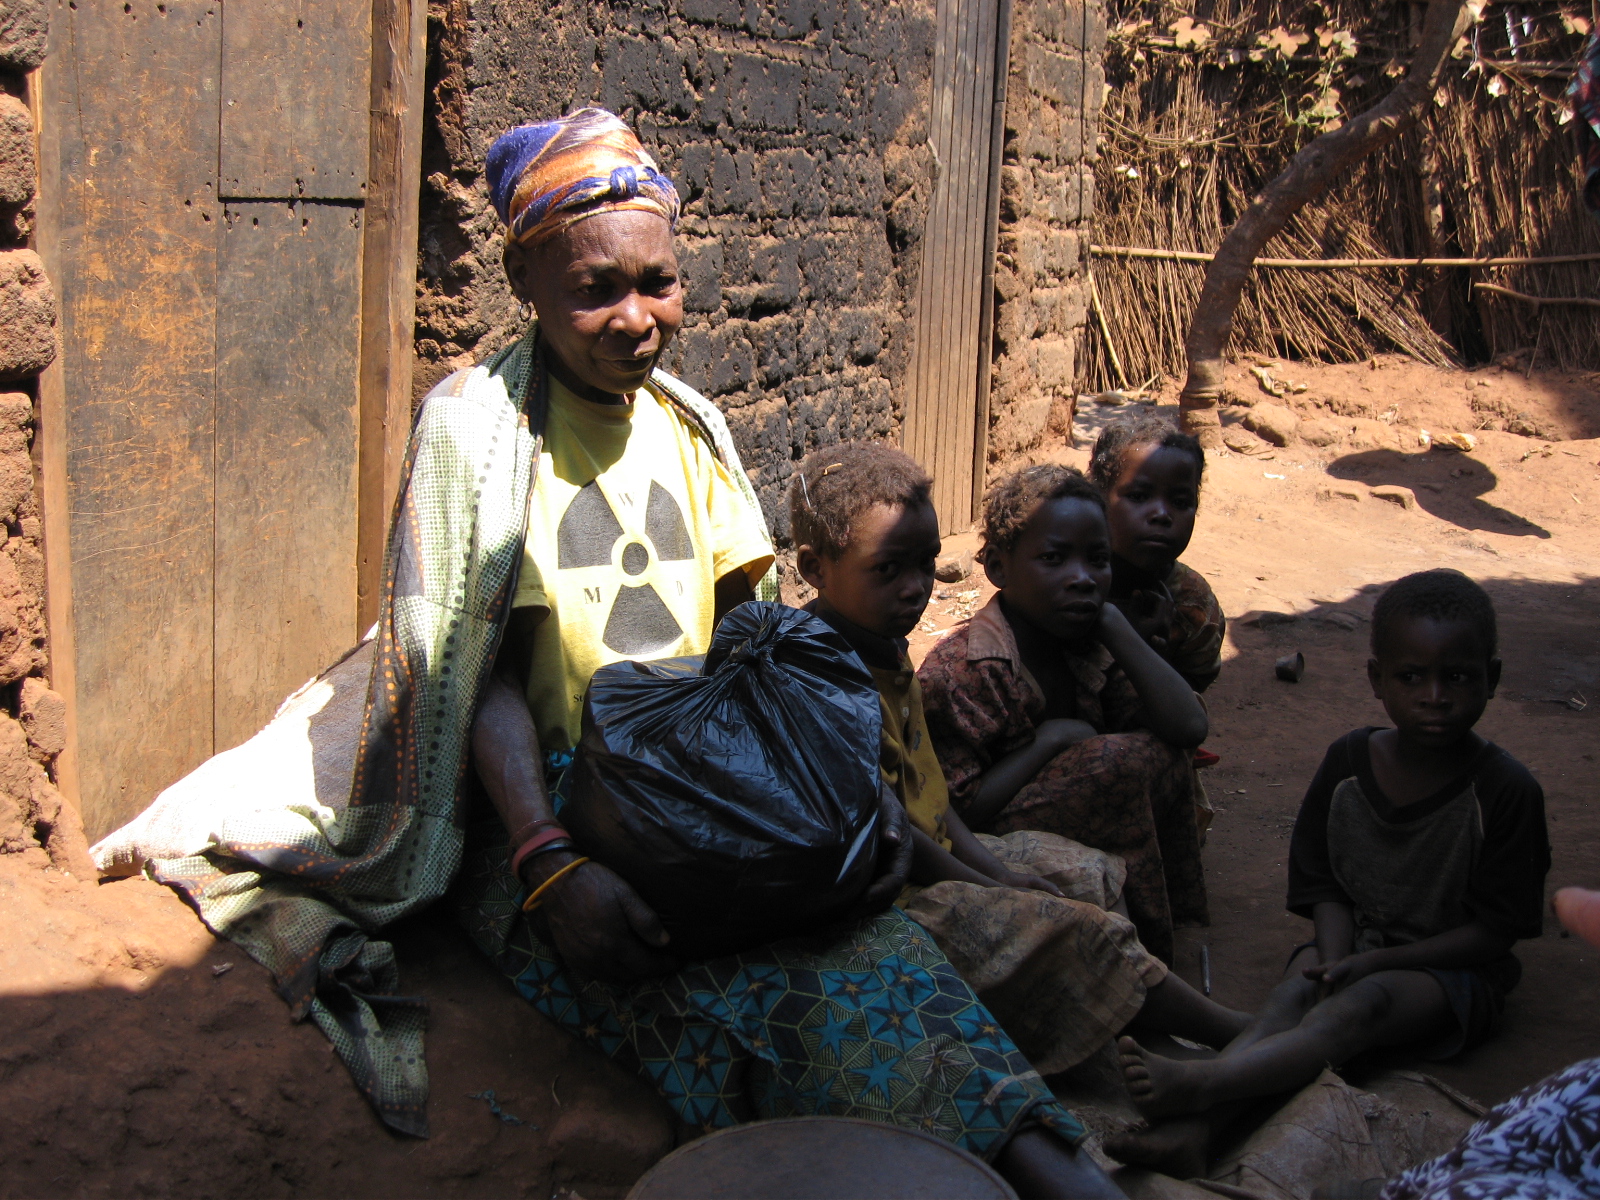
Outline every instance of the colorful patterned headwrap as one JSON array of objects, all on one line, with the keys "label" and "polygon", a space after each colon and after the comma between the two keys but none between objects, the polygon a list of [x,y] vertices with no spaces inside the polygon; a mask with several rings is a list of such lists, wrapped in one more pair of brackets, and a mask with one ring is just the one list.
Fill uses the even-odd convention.
[{"label": "colorful patterned headwrap", "polygon": [[491,199],[512,240],[524,246],[537,246],[572,224],[596,213],[623,210],[641,210],[659,214],[675,229],[681,205],[677,191],[623,121],[605,109],[585,108],[557,120],[517,127],[500,136],[489,149],[486,166]]}]

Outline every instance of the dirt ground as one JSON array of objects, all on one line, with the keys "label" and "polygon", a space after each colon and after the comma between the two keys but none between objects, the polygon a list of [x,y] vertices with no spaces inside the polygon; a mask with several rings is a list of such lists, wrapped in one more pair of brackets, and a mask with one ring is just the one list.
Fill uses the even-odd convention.
[{"label": "dirt ground", "polygon": [[[1218,814],[1205,849],[1214,925],[1182,936],[1179,970],[1199,984],[1199,947],[1208,944],[1216,997],[1241,1008],[1258,1004],[1309,925],[1283,913],[1284,857],[1297,803],[1327,744],[1353,726],[1384,720],[1364,684],[1367,620],[1377,590],[1403,573],[1434,565],[1456,566],[1484,582],[1500,607],[1505,681],[1481,728],[1532,768],[1546,791],[1555,862],[1549,886],[1600,885],[1600,809],[1593,784],[1600,674],[1594,615],[1600,602],[1600,391],[1594,378],[1522,374],[1523,363],[1469,374],[1388,361],[1368,367],[1268,366],[1273,398],[1242,363],[1231,380],[1237,403],[1224,416],[1234,450],[1210,460],[1198,534],[1186,560],[1210,578],[1231,621],[1225,669],[1207,697],[1219,763],[1206,778]],[[398,1139],[378,1126],[315,1028],[291,1024],[265,973],[230,945],[213,940],[176,896],[140,880],[101,885],[72,879],[35,850],[0,856],[0,1198],[130,1195],[617,1196],[672,1140],[667,1113],[648,1090],[534,1015],[464,944],[444,915],[426,915],[396,932],[405,985],[430,1000],[431,1139]],[[1544,937],[1518,947],[1526,972],[1499,1036],[1461,1060],[1428,1068],[1467,1093],[1492,1103],[1576,1058],[1600,1054],[1600,962],[1550,921]],[[915,643],[919,652],[988,595],[984,583],[943,584]],[[1276,681],[1273,660],[1298,649],[1308,664],[1299,684]],[[1122,409],[1089,404],[1078,414],[1080,440]],[[1424,448],[1421,429],[1436,443],[1458,432],[1478,439],[1470,453]],[[1246,428],[1286,428],[1265,403],[1295,414],[1281,448]],[[1087,451],[1058,445],[1049,455],[1081,466]],[[495,1117],[487,1093],[520,1125]]]}]

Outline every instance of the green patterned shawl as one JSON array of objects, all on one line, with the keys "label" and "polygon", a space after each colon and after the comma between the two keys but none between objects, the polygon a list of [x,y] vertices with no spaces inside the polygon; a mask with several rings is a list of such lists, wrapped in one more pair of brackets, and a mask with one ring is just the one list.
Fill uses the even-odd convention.
[{"label": "green patterned shawl", "polygon": [[[234,941],[268,969],[297,1020],[308,1016],[324,1031],[380,1117],[397,1130],[426,1137],[428,1082],[422,1043],[426,1007],[421,999],[401,996],[393,947],[371,935],[443,896],[463,857],[462,793],[477,702],[491,670],[515,589],[541,441],[547,379],[534,328],[488,363],[451,376],[425,398],[410,436],[388,544],[375,658],[347,810],[331,815],[299,795],[284,795],[281,822],[269,813],[252,820],[249,839],[231,837],[201,854],[152,862],[149,874],[187,895],[211,930]],[[707,437],[758,513],[760,509],[720,412],[694,390],[658,370],[653,388]],[[776,599],[776,576],[770,572],[757,590],[762,599]]]}]

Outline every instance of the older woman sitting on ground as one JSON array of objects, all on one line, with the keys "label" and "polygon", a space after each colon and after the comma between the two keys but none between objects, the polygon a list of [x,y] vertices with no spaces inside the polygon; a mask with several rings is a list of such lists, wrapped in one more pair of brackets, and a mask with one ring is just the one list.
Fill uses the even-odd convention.
[{"label": "older woman sitting on ground", "polygon": [[1119,1195],[1078,1146],[1084,1135],[925,932],[890,905],[903,880],[910,837],[886,835],[884,873],[851,923],[711,962],[679,962],[654,913],[616,873],[576,856],[556,813],[590,675],[609,662],[705,653],[719,616],[759,591],[771,599],[772,544],[722,417],[703,397],[656,366],[682,320],[682,290],[673,245],[679,197],[625,125],[609,112],[588,109],[502,135],[486,159],[492,198],[507,229],[504,263],[512,289],[539,317],[513,346],[439,384],[423,402],[412,433],[390,543],[373,661],[347,805],[319,803],[287,767],[231,816],[208,781],[184,844],[159,835],[184,823],[160,803],[101,850],[102,861],[136,863],[189,896],[209,925],[274,971],[280,994],[328,1035],[383,1120],[406,1133],[426,1133],[421,1007],[401,996],[391,948],[370,936],[450,890],[473,938],[529,1002],[556,1023],[645,1075],[689,1128],[704,1131],[760,1117],[806,1114],[857,1116],[930,1131],[991,1160],[1026,1195]]},{"label": "older woman sitting on ground", "polygon": [[[767,530],[718,412],[656,365],[682,321],[682,290],[673,245],[679,198],[620,120],[592,108],[555,122],[515,129],[498,140],[487,158],[491,192],[508,232],[504,261],[512,289],[539,317],[514,350],[441,389],[504,395],[540,440],[525,541],[505,636],[480,699],[471,757],[496,813],[470,851],[470,884],[460,892],[474,936],[525,997],[547,1017],[645,1074],[689,1127],[706,1130],[757,1117],[817,1113],[859,1116],[932,1130],[987,1157],[1031,1193],[1105,1194],[1108,1183],[1074,1147],[1082,1135],[927,937],[889,904],[903,879],[903,864],[872,889],[878,911],[830,933],[702,963],[677,962],[656,917],[622,879],[597,862],[582,863],[562,833],[551,801],[578,735],[584,689],[595,668],[622,659],[704,653],[721,614],[751,596],[773,561]],[[539,919],[522,914],[518,901],[542,887]]]}]

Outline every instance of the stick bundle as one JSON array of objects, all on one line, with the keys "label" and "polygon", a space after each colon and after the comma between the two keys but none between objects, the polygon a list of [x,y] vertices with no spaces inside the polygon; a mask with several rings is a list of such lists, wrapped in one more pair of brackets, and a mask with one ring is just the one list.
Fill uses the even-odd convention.
[{"label": "stick bundle", "polygon": [[[1600,297],[1600,226],[1580,206],[1582,120],[1563,120],[1565,75],[1547,66],[1575,63],[1583,41],[1553,1],[1517,6],[1515,23],[1494,3],[1458,49],[1425,119],[1386,150],[1348,173],[1322,201],[1303,209],[1266,249],[1270,257],[1293,260],[1404,259],[1407,265],[1355,270],[1256,270],[1236,315],[1230,352],[1340,362],[1396,351],[1433,364],[1482,361],[1538,342],[1541,365],[1600,369],[1600,327],[1590,306],[1516,304],[1473,289],[1480,282],[1540,297]],[[1411,55],[1416,5],[1326,0],[1312,12],[1275,0],[1198,0],[1194,5],[1112,0],[1095,237],[1100,245],[1211,253],[1253,194],[1275,176],[1332,112],[1347,114],[1367,109],[1389,91]],[[1184,340],[1205,264],[1127,254],[1092,258],[1102,309],[1126,377],[1183,376]],[[1116,385],[1103,334],[1091,328],[1084,358],[1089,390]],[[1283,31],[1307,36],[1292,55],[1266,53],[1255,63],[1241,51]],[[1417,266],[1414,259],[1568,258],[1578,261],[1486,266]],[[1209,43],[1180,49],[1168,33],[1183,16],[1206,26]],[[1355,35],[1354,57],[1319,52],[1318,29]],[[1540,73],[1516,70],[1521,60],[1542,64]]]}]

